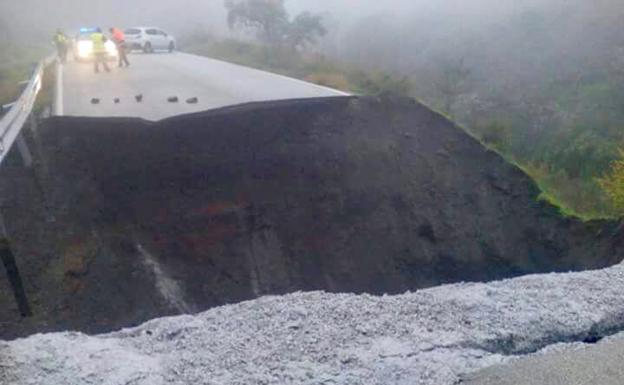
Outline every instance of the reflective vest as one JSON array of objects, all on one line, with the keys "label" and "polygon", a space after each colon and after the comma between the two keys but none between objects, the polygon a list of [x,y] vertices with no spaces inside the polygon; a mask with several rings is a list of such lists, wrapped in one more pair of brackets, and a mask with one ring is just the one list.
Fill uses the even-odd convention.
[{"label": "reflective vest", "polygon": [[91,35],[91,40],[93,43],[93,49],[94,53],[105,53],[106,49],[105,44],[106,40],[105,36],[102,33],[96,32],[92,34]]},{"label": "reflective vest", "polygon": [[62,44],[66,43],[67,40],[64,34],[60,33],[57,33],[55,36],[55,43],[58,44]]},{"label": "reflective vest", "polygon": [[125,40],[125,36],[123,32],[119,29],[117,28],[113,28],[113,39],[118,43],[123,43]]}]

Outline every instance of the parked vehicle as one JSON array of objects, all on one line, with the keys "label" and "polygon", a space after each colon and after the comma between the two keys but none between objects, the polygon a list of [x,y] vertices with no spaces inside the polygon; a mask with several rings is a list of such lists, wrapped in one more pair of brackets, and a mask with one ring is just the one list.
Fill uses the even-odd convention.
[{"label": "parked vehicle", "polygon": [[158,50],[166,50],[169,52],[173,52],[176,48],[176,39],[166,32],[161,29],[153,27],[132,27],[134,28],[129,28],[124,31],[127,46],[129,50],[141,50],[146,53],[152,53]]}]

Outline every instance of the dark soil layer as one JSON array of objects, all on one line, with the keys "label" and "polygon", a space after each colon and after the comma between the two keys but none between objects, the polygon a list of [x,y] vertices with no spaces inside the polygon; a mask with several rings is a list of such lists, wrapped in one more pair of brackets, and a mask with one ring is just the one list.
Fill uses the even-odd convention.
[{"label": "dark soil layer", "polygon": [[557,209],[537,200],[539,190],[530,178],[441,116],[412,101],[357,98],[336,98],[251,104],[150,123],[133,119],[50,118],[31,139],[39,160],[34,170],[2,169],[3,213],[34,316],[22,321],[5,279],[0,280],[0,339],[41,331],[72,329],[95,333],[132,325],[154,317],[207,308],[262,296],[304,290],[324,290],[335,292],[397,293],[450,282],[489,280],[532,273],[602,268],[624,259],[623,236],[616,223],[600,222],[587,223],[560,216]]}]

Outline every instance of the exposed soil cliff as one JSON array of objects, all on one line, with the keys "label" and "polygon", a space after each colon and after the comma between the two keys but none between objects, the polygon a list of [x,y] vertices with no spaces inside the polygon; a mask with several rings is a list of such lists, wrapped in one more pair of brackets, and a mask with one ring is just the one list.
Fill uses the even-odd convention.
[{"label": "exposed soil cliff", "polygon": [[[614,222],[587,223],[560,216],[556,209],[538,200],[539,189],[524,173],[441,116],[412,101],[357,98],[336,98],[251,104],[150,123],[133,119],[52,118],[37,132],[38,165],[10,183],[3,177],[3,212],[35,316],[19,322],[16,307],[4,286],[0,287],[0,339],[35,331],[67,328],[99,333],[163,315],[193,311],[273,293],[321,289],[334,292],[397,293],[448,282],[488,280],[531,273],[601,268],[623,260],[622,233]],[[17,172],[5,166],[4,175]]]}]

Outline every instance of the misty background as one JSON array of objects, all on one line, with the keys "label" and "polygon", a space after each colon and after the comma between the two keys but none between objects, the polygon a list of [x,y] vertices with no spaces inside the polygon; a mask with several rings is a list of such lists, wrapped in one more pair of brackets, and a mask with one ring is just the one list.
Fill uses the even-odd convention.
[{"label": "misty background", "polygon": [[0,66],[11,62],[22,52],[41,52],[52,49],[50,42],[53,31],[59,27],[71,32],[82,26],[113,26],[153,25],[162,27],[179,38],[180,49],[250,65],[361,93],[395,92],[417,98],[460,123],[490,146],[521,166],[535,178],[546,192],[545,197],[584,215],[597,216],[609,215],[615,209],[598,182],[618,156],[618,147],[624,143],[624,8],[619,0],[398,0],[284,0],[284,5],[291,17],[307,10],[321,16],[327,33],[316,42],[289,54],[276,54],[251,34],[229,29],[223,0],[149,0],[90,2],[75,0],[23,0],[0,3]]}]

